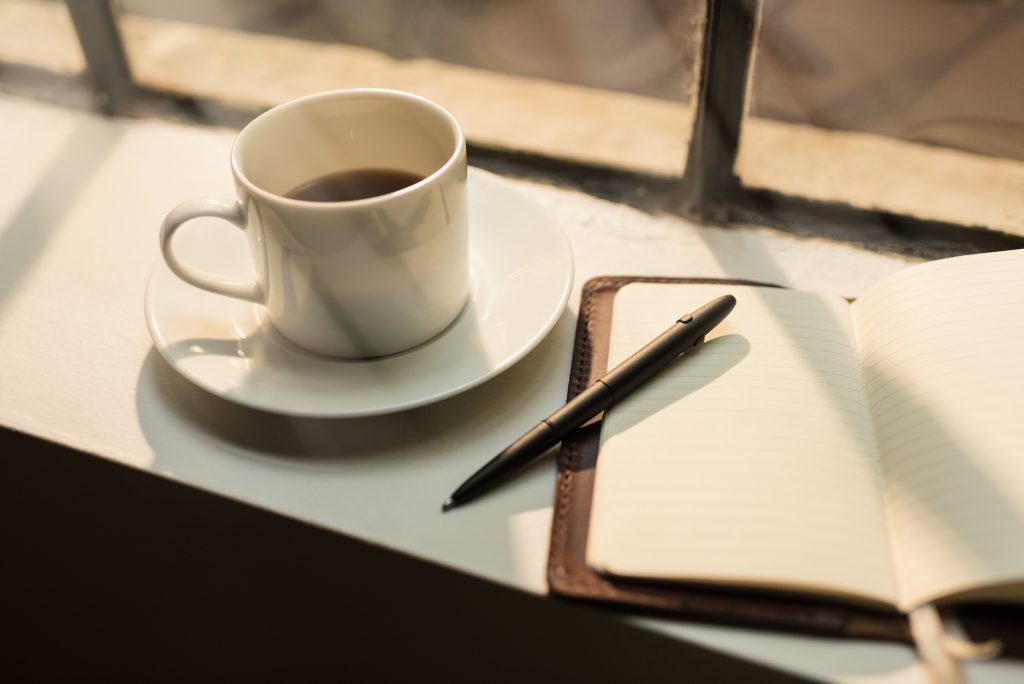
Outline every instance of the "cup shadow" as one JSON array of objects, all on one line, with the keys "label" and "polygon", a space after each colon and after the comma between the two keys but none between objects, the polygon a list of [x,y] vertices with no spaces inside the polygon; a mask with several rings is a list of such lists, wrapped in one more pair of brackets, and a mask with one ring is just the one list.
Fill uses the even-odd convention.
[{"label": "cup shadow", "polygon": [[[564,361],[563,337],[571,338],[575,323],[570,311],[565,311],[547,338],[515,365],[492,379],[455,396],[422,407],[382,415],[354,418],[310,418],[271,413],[230,402],[197,386],[178,373],[155,348],[150,350],[140,370],[136,391],[137,412],[142,430],[158,460],[181,451],[178,429],[195,430],[202,438],[224,446],[225,451],[242,457],[314,464],[341,460],[349,462],[373,459],[429,459],[443,455],[415,448],[417,444],[447,438],[455,439],[470,426],[475,435],[488,426],[499,425],[506,410],[529,400],[530,388],[536,384],[536,377],[554,372]],[[244,341],[211,339],[180,342],[208,354],[236,356]]]}]

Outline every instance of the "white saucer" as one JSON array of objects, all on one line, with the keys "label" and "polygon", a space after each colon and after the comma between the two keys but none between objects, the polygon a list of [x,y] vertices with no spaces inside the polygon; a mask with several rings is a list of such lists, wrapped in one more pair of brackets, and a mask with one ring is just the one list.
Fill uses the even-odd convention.
[{"label": "white saucer", "polygon": [[[316,417],[353,417],[388,413],[431,403],[469,389],[507,369],[534,348],[555,325],[567,301],[572,285],[573,260],[567,237],[540,208],[497,177],[475,169],[469,169],[471,293],[467,307],[444,333],[415,349],[392,356],[366,361],[334,360],[305,353],[281,337],[265,320],[261,306],[195,289],[176,278],[161,260],[154,268],[147,287],[145,306],[147,325],[158,351],[176,370],[197,385],[225,399],[270,412]],[[215,224],[189,227],[176,238],[175,249],[187,262],[225,275],[251,279],[253,272],[244,238],[238,230]]]}]

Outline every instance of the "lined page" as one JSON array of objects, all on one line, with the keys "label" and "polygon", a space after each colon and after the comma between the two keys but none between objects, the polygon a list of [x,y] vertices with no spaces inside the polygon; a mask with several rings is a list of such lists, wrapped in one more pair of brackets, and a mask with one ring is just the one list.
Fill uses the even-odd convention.
[{"label": "lined page", "polygon": [[624,287],[615,297],[609,365],[618,363],[669,326],[676,318],[723,294],[734,293],[738,306],[701,347],[694,349],[608,413],[602,431],[587,552],[588,563],[598,571],[637,578],[716,582],[830,593],[895,603],[896,593],[878,479],[878,463],[855,350],[849,306],[841,299],[799,292],[756,287],[633,283]]},{"label": "lined page", "polygon": [[1024,250],[952,258],[913,267],[881,281],[852,306],[871,414],[875,422],[903,609],[907,610],[934,599],[981,586],[1024,580]]}]

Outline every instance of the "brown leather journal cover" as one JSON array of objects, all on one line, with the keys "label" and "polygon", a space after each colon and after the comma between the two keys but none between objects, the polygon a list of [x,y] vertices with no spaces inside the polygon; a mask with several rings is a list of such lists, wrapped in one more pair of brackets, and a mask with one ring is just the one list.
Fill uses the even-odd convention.
[{"label": "brown leather journal cover", "polygon": [[[847,606],[811,598],[745,593],[739,590],[695,585],[642,583],[600,576],[586,565],[585,557],[595,466],[597,460],[602,416],[598,416],[563,442],[559,457],[548,573],[550,592],[565,598],[626,606],[633,610],[703,621],[829,636],[866,638],[912,642],[907,621],[901,614]],[[583,289],[568,394],[570,399],[606,372],[614,295],[628,282],[702,283],[771,286],[763,283],[735,280],[634,277],[601,277],[587,282]],[[973,639],[1004,638],[1006,654],[1024,653],[1019,610],[1000,607],[961,610],[964,624]]]}]

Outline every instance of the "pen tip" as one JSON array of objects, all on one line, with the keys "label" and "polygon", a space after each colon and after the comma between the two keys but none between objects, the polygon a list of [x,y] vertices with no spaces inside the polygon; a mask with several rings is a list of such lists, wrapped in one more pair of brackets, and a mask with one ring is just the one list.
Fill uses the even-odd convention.
[{"label": "pen tip", "polygon": [[455,501],[451,498],[449,498],[443,503],[441,508],[442,512],[447,512],[456,506]]}]

